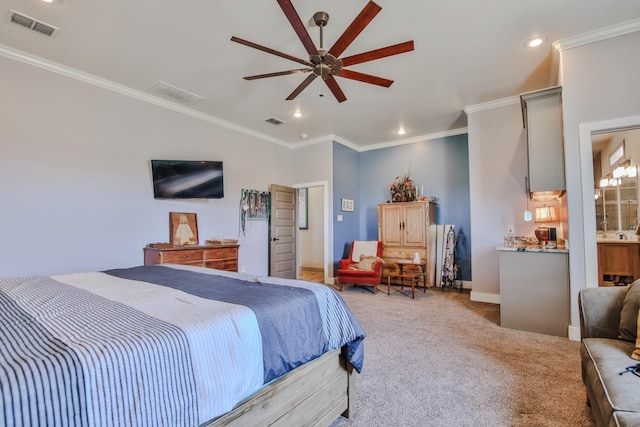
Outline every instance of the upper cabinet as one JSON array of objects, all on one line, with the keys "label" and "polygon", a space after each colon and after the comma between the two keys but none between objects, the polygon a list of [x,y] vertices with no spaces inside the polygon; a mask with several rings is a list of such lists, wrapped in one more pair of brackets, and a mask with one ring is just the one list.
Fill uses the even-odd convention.
[{"label": "upper cabinet", "polygon": [[532,199],[541,200],[555,198],[563,194],[566,188],[565,182],[563,133],[561,87],[557,86],[520,95],[524,125],[526,132],[528,152],[529,184],[529,191]]}]

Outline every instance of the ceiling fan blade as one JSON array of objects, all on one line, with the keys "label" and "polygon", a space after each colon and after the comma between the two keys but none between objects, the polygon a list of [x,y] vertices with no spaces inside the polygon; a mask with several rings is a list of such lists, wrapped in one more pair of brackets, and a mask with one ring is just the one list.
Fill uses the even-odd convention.
[{"label": "ceiling fan blade", "polygon": [[242,77],[246,80],[253,80],[272,77],[287,75],[299,73],[311,72],[312,71],[309,67],[304,69],[299,69],[277,72],[263,74],[244,77]]},{"label": "ceiling fan blade", "polygon": [[373,19],[380,11],[382,8],[372,1],[370,1],[362,10],[345,31],[329,50],[328,53],[336,57],[339,57],[361,32]]},{"label": "ceiling fan blade", "polygon": [[278,3],[307,51],[311,55],[318,55],[318,51],[314,43],[308,33],[303,23],[290,0],[278,0]]},{"label": "ceiling fan blade", "polygon": [[414,41],[408,41],[406,42],[397,44],[351,56],[342,58],[343,66],[349,66],[390,56],[412,51],[414,50]]},{"label": "ceiling fan blade", "polygon": [[288,100],[292,100],[300,94],[306,87],[310,85],[313,80],[317,77],[315,74],[311,74],[285,99]]},{"label": "ceiling fan blade", "polygon": [[342,69],[338,77],[342,77],[363,82],[381,86],[386,87],[390,87],[394,80],[391,80],[375,76],[346,69]]},{"label": "ceiling fan blade", "polygon": [[250,47],[284,58],[312,67],[313,67],[313,64],[306,60],[298,58],[292,56],[275,50],[240,38],[232,36],[231,41]]},{"label": "ceiling fan blade", "polygon": [[334,95],[338,101],[340,103],[344,101],[347,99],[345,95],[339,86],[337,82],[333,76],[330,76],[326,78],[325,77],[324,81]]}]

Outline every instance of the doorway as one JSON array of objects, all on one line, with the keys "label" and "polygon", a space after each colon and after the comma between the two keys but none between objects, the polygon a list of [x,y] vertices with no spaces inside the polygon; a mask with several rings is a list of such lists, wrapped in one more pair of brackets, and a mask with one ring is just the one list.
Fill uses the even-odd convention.
[{"label": "doorway", "polygon": [[331,258],[330,251],[332,243],[330,237],[329,229],[328,194],[327,188],[328,182],[318,182],[293,185],[299,191],[299,217],[297,233],[297,253],[298,279],[321,283],[329,283],[328,270],[328,262]]},{"label": "doorway", "polygon": [[596,212],[594,200],[594,183],[593,152],[592,141],[595,135],[606,133],[627,131],[640,128],[640,116],[629,117],[582,124],[579,127],[580,141],[581,171],[582,201],[584,252],[584,277],[586,287],[598,287],[598,270]]}]

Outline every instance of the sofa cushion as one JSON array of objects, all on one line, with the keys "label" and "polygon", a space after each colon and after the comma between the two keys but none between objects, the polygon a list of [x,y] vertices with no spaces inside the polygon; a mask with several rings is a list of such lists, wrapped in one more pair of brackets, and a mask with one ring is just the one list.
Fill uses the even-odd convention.
[{"label": "sofa cushion", "polygon": [[620,427],[635,427],[640,426],[640,412],[626,412],[618,411],[614,413],[615,426]]},{"label": "sofa cushion", "polygon": [[636,360],[640,360],[640,310],[638,311],[637,328],[638,328],[637,333],[635,348],[635,349],[631,357]]},{"label": "sofa cushion", "polygon": [[603,424],[607,425],[612,422],[611,408],[621,411],[640,412],[640,378],[632,374],[619,375],[627,367],[635,364],[629,356],[633,350],[635,344],[624,341],[604,338],[585,338],[582,342],[581,353],[583,376],[596,419],[602,417]]},{"label": "sofa cushion", "polygon": [[640,309],[640,279],[632,283],[629,287],[625,297],[623,303],[619,328],[619,338],[628,341],[635,342],[637,337],[638,312]]}]

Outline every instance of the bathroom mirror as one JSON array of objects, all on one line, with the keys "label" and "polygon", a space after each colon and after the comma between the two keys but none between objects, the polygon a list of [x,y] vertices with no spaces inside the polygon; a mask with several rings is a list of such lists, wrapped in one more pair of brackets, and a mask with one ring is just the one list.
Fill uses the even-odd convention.
[{"label": "bathroom mirror", "polygon": [[[639,193],[637,172],[640,161],[640,129],[629,130],[593,135],[592,141],[596,218],[596,227],[598,232],[623,232],[635,230],[637,226]],[[612,156],[616,156],[616,161],[611,164]]]},{"label": "bathroom mirror", "polygon": [[620,186],[600,188],[600,194],[596,202],[596,225],[598,231],[616,231],[635,230],[635,220],[638,216],[637,177],[626,177],[620,179]]}]

